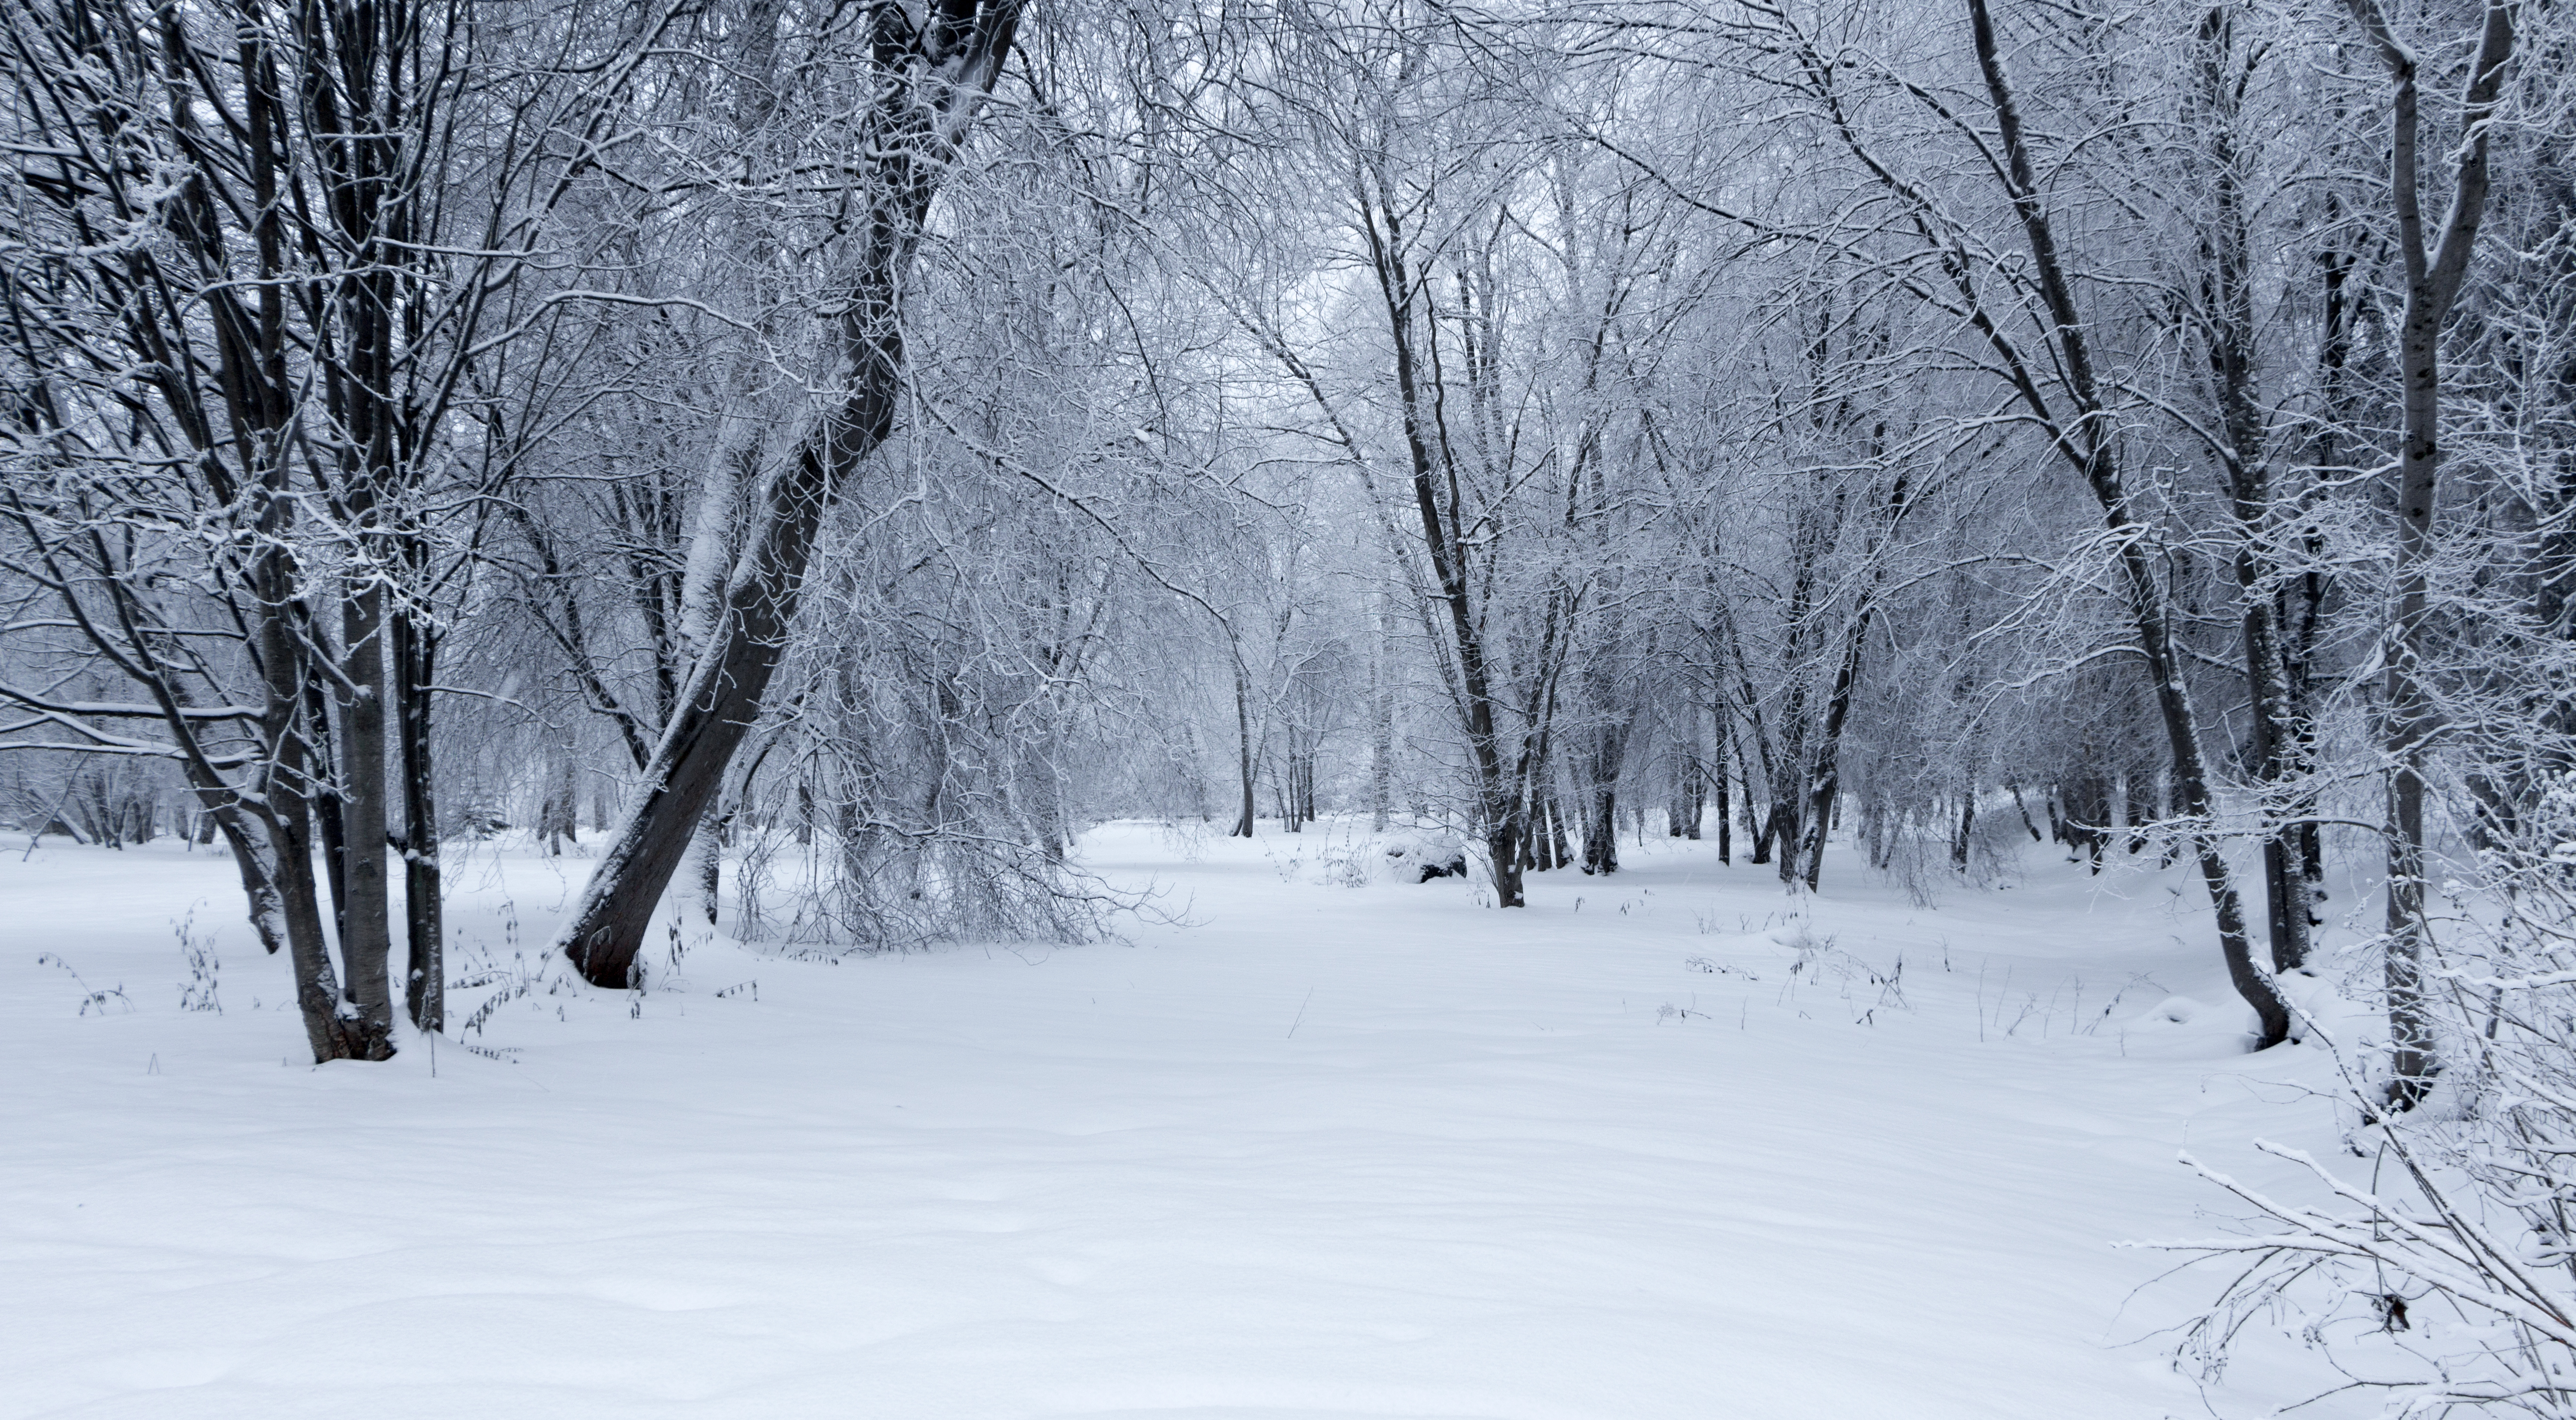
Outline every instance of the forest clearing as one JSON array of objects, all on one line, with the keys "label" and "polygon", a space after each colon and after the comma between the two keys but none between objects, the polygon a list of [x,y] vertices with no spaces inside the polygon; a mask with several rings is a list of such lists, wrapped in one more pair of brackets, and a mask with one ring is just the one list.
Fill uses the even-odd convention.
[{"label": "forest clearing", "polygon": [[[578,867],[522,850],[481,856],[457,873],[458,956],[540,976],[457,993],[472,1053],[411,1043],[378,1079],[278,1059],[279,981],[237,924],[210,925],[229,864],[164,845],[129,855],[53,846],[0,866],[18,941],[41,929],[80,977],[14,953],[0,963],[10,1147],[0,1159],[8,1416],[408,1415],[1182,1417],[2174,1416],[2207,1413],[2157,1331],[2206,1298],[2205,1284],[2150,1281],[2180,1260],[2111,1243],[2216,1232],[2230,1200],[2173,1161],[2181,1145],[2270,1183],[2254,1134],[2333,1149],[2332,1057],[2304,1046],[2249,1057],[2216,964],[2178,939],[2192,885],[2146,858],[2095,878],[2039,852],[2015,889],[1917,909],[1894,891],[1800,903],[1759,868],[1717,866],[1709,844],[1660,846],[1613,880],[1549,881],[1504,931],[1463,882],[1339,884],[1331,824],[1250,844],[1119,823],[1085,836],[1085,862],[1127,881],[1154,880],[1184,924],[1131,924],[1128,942],[798,961],[686,927],[676,973],[662,933],[640,992],[592,992],[535,951],[579,887]],[[2274,1353],[2231,1370],[2220,1401],[2282,1399],[2306,1374]],[[185,1011],[180,922],[219,959],[219,1010]],[[83,1013],[81,984],[122,993]]]}]

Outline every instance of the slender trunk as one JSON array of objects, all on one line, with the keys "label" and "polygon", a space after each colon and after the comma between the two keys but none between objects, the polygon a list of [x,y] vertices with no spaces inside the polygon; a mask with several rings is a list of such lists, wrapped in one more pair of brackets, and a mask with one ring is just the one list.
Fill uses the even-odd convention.
[{"label": "slender trunk", "polygon": [[1371,664],[1370,808],[1372,831],[1382,833],[1387,830],[1393,798],[1392,787],[1394,749],[1392,684],[1385,667],[1384,629],[1389,618],[1382,614],[1380,644]]},{"label": "slender trunk", "polygon": [[[1819,887],[1828,823],[1839,794],[1839,750],[1855,694],[1874,606],[1874,571],[1871,585],[1863,589],[1837,665],[1836,678],[1829,696],[1812,777],[1805,834],[1800,846],[1805,886],[1812,892]],[[1908,495],[1908,479],[1902,473],[1896,478],[1890,504],[1890,527],[1903,516]]]},{"label": "slender trunk", "polygon": [[2423,999],[2421,959],[2428,933],[2424,915],[2426,750],[2436,714],[2425,665],[2431,651],[2430,567],[2440,474],[2440,335],[2464,279],[2487,199],[2489,129],[2514,43],[2512,6],[2504,0],[2488,0],[2462,106],[2466,136],[2458,151],[2452,202],[2437,236],[2429,243],[2421,208],[2417,58],[2395,36],[2376,0],[2348,0],[2357,22],[2381,53],[2391,72],[2391,189],[2406,277],[2406,301],[2398,339],[2403,425],[2397,480],[2396,614],[2388,636],[2384,743],[2392,768],[2388,804],[2385,986],[2389,1003],[2392,1103],[2406,1109],[2421,1100],[2438,1068],[2429,1010]]},{"label": "slender trunk", "polygon": [[315,782],[312,748],[328,734],[328,721],[311,716],[308,693],[312,680],[305,657],[317,653],[293,601],[296,570],[284,536],[295,512],[273,467],[262,491],[266,503],[258,523],[266,544],[252,563],[252,581],[257,598],[260,669],[267,691],[261,729],[272,756],[262,776],[255,812],[230,833],[257,931],[270,952],[283,944],[291,959],[297,1005],[316,1064],[339,1059],[382,1060],[393,1053],[389,1036],[367,1034],[362,1020],[341,1014],[339,988],[317,896],[310,831]]},{"label": "slender trunk", "polygon": [[1623,771],[1627,727],[1623,714],[1612,704],[1613,692],[1606,677],[1590,674],[1595,712],[1601,719],[1592,732],[1591,753],[1582,759],[1587,774],[1582,871],[1588,875],[1605,875],[1619,871],[1615,822],[1619,806],[1617,788]]},{"label": "slender trunk", "polygon": [[1384,205],[1374,212],[1366,234],[1372,250],[1373,267],[1389,323],[1412,493],[1456,659],[1463,721],[1476,782],[1480,828],[1486,840],[1498,908],[1525,906],[1519,857],[1526,811],[1525,784],[1514,786],[1499,740],[1495,693],[1483,631],[1472,606],[1467,548],[1459,543],[1457,479],[1414,353],[1416,280],[1408,269],[1395,209]]},{"label": "slender trunk", "polygon": [[1716,714],[1716,732],[1713,752],[1715,756],[1711,785],[1717,832],[1718,853],[1721,864],[1731,866],[1733,843],[1733,811],[1729,790],[1729,732],[1722,706]]},{"label": "slender trunk", "polygon": [[349,588],[343,592],[343,676],[338,719],[341,733],[339,782],[347,892],[341,922],[340,949],[348,999],[355,1009],[362,1039],[390,1041],[393,1028],[390,922],[390,885],[386,863],[388,843],[384,592],[376,585]]},{"label": "slender trunk", "polygon": [[1785,886],[1799,882],[1799,856],[1797,850],[1802,840],[1803,828],[1799,811],[1802,806],[1800,787],[1784,779],[1771,787],[1771,820],[1765,848],[1772,856],[1780,880]]},{"label": "slender trunk", "polygon": [[2233,565],[2242,605],[2241,634],[2248,691],[2255,777],[2261,788],[2267,821],[2262,853],[2272,964],[2275,973],[2304,966],[2310,951],[2306,881],[2277,822],[2285,807],[2279,787],[2288,773],[2286,745],[2292,735],[2285,668],[2279,636],[2270,549],[2274,502],[2263,415],[2254,369],[2255,317],[2250,270],[2253,259],[2237,147],[2236,59],[2231,8],[2223,3],[2210,9],[2201,24],[2197,77],[2214,214],[2207,251],[2207,353],[2223,438],[2219,451],[2228,479],[2234,530]]},{"label": "slender trunk", "polygon": [[720,810],[712,806],[701,817],[691,835],[688,850],[692,887],[698,900],[700,912],[711,927],[719,922],[724,817]]},{"label": "slender trunk", "polygon": [[1247,673],[1238,655],[1234,669],[1234,688],[1238,727],[1238,769],[1240,793],[1240,813],[1228,836],[1253,838],[1256,815],[1256,761],[1250,702],[1250,690]]},{"label": "slender trunk", "polygon": [[1618,871],[1615,820],[1617,797],[1615,779],[1605,781],[1596,777],[1587,796],[1582,865],[1583,873],[1606,875]]},{"label": "slender trunk", "polygon": [[304,681],[305,713],[312,727],[311,769],[314,785],[309,811],[313,826],[318,831],[331,907],[334,942],[345,941],[347,930],[346,838],[333,746],[332,696],[318,670]]},{"label": "slender trunk", "polygon": [[[2291,1019],[2271,976],[2253,963],[2238,893],[2211,824],[2214,807],[2199,741],[2199,728],[2171,628],[2171,607],[2157,576],[2146,528],[2134,514],[2115,451],[2116,426],[2096,384],[2087,329],[2062,266],[1986,0],[1968,0],[1973,44],[1995,116],[2008,195],[2024,230],[2038,288],[2055,326],[2055,351],[2076,420],[2060,424],[2027,372],[2021,376],[2021,396],[2051,425],[2056,448],[2084,477],[2100,506],[2115,545],[2122,589],[2166,731],[2176,787],[2193,826],[2188,835],[2208,894],[2231,982],[2259,1016],[2259,1048],[2287,1039]],[[2020,369],[2016,353],[2006,357]]]},{"label": "slender trunk", "polygon": [[392,617],[392,651],[402,793],[406,947],[405,1006],[416,1028],[438,1032],[444,1027],[443,901],[431,743],[432,708],[429,687],[434,681],[437,645],[435,632],[423,626],[409,607],[396,607]]}]

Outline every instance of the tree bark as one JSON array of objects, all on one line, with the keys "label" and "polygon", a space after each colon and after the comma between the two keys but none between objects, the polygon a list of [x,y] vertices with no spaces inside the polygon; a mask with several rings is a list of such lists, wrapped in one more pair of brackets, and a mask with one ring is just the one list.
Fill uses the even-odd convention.
[{"label": "tree bark", "polygon": [[2255,372],[2256,319],[2251,284],[2252,255],[2236,129],[2239,119],[2236,48],[2231,4],[2221,3],[2207,11],[2198,34],[2197,95],[2213,213],[2206,244],[2204,343],[2219,415],[2217,452],[2227,477],[2234,534],[2232,564],[2242,605],[2241,636],[2248,688],[2254,769],[2266,816],[2262,854],[2272,965],[2276,973],[2304,966],[2310,951],[2307,880],[2278,821],[2285,813],[2281,787],[2290,772],[2287,748],[2293,732],[2273,585],[2276,559],[2269,552],[2275,509],[2265,425]]},{"label": "tree bark", "polygon": [[1723,706],[1715,710],[1714,761],[1711,786],[1717,833],[1718,853],[1721,864],[1731,866],[1733,843],[1733,811],[1729,793],[1730,759],[1730,732]]}]

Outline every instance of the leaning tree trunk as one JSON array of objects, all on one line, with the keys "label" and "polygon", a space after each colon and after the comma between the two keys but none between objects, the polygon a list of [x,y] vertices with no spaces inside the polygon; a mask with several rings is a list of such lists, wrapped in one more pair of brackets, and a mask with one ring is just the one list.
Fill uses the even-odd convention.
[{"label": "leaning tree trunk", "polygon": [[2173,608],[2157,575],[2147,526],[2137,516],[2117,458],[2115,426],[2093,369],[2091,342],[2064,268],[1986,0],[1968,0],[1972,42],[1995,118],[2002,162],[1996,169],[2025,234],[2036,286],[2053,326],[2053,353],[2074,419],[2065,421],[2049,405],[2017,349],[1980,315],[1980,323],[2004,364],[2015,372],[2019,395],[2050,430],[2057,452],[2082,475],[2099,505],[2116,548],[2123,594],[2167,735],[2175,790],[2193,826],[2188,836],[2210,900],[2230,981],[2259,1017],[2258,1047],[2268,1047],[2287,1039],[2292,1022],[2272,976],[2253,961],[2239,895],[2211,824],[2214,807],[2193,704],[2172,630]]},{"label": "leaning tree trunk", "polygon": [[1818,891],[1831,813],[1840,792],[1839,757],[1842,737],[1856,689],[1872,609],[1864,602],[1850,628],[1829,697],[1809,790],[1803,830],[1795,855],[1804,884],[1810,892]]},{"label": "leaning tree trunk", "polygon": [[[1840,793],[1839,752],[1857,688],[1876,603],[1874,598],[1885,573],[1874,538],[1868,574],[1859,593],[1829,696],[1808,797],[1805,828],[1799,848],[1804,884],[1809,892],[1818,891],[1830,819]],[[1901,469],[1895,476],[1889,493],[1884,534],[1892,540],[1908,509],[1912,488],[1910,476]],[[1872,457],[1879,455],[1886,431],[1883,423],[1872,438]]]},{"label": "leaning tree trunk", "polygon": [[1500,740],[1495,681],[1484,630],[1472,601],[1470,551],[1464,540],[1456,473],[1444,434],[1436,427],[1439,372],[1425,370],[1415,351],[1417,276],[1407,268],[1398,213],[1390,206],[1371,213],[1368,229],[1373,271],[1387,318],[1412,492],[1456,664],[1459,706],[1475,780],[1479,827],[1485,838],[1498,908],[1525,906],[1520,840],[1528,830],[1526,787],[1531,766],[1527,740],[1517,769],[1507,762]]},{"label": "leaning tree trunk", "polygon": [[901,385],[900,290],[938,184],[1009,50],[1021,10],[1020,0],[938,0],[918,22],[896,5],[876,11],[874,39],[882,86],[862,127],[866,211],[841,308],[832,325],[850,391],[808,433],[794,459],[764,480],[756,496],[751,526],[722,593],[714,625],[643,779],[637,807],[609,845],[562,941],[585,980],[607,987],[629,986],[652,915],[724,781],[732,757],[758,716],[786,643],[814,540],[839,491],[891,432]]},{"label": "leaning tree trunk", "polygon": [[585,978],[598,986],[627,987],[653,914],[717,796],[733,756],[760,713],[765,692],[783,654],[807,559],[834,490],[890,432],[897,393],[899,349],[890,323],[872,341],[854,393],[764,493],[760,525],[726,586],[717,626],[645,776],[641,801],[606,851],[564,940],[567,952]]}]

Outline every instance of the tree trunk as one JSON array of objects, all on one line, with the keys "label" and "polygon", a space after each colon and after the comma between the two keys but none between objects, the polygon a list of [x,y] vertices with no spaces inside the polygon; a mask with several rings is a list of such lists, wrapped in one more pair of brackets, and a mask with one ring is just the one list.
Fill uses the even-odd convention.
[{"label": "tree trunk", "polygon": [[604,854],[562,943],[579,972],[596,986],[626,987],[654,912],[761,705],[784,648],[814,540],[838,492],[891,431],[900,390],[902,346],[898,320],[901,285],[941,176],[1010,49],[1020,12],[1019,0],[995,0],[914,30],[891,10],[878,17],[879,87],[864,128],[863,221],[841,311],[829,317],[850,391],[805,438],[794,459],[764,480],[708,639],[645,774],[637,807]]},{"label": "tree trunk", "polygon": [[783,652],[807,557],[832,492],[890,429],[896,395],[891,331],[883,359],[862,369],[862,387],[767,492],[757,533],[728,581],[717,625],[645,775],[641,803],[605,852],[563,943],[580,973],[596,986],[629,987],[635,959],[665,889],[713,806],[732,758],[760,711],[762,699]]},{"label": "tree trunk", "polygon": [[[1495,692],[1484,633],[1473,606],[1466,547],[1462,546],[1454,467],[1448,466],[1446,436],[1435,427],[1434,395],[1425,390],[1415,347],[1417,276],[1406,267],[1398,213],[1390,204],[1371,212],[1367,233],[1376,280],[1388,320],[1412,492],[1457,665],[1461,715],[1475,778],[1480,831],[1486,840],[1498,908],[1524,907],[1520,850],[1527,809],[1527,776],[1534,746],[1525,742],[1516,777],[1500,745]],[[1450,507],[1442,508],[1445,487]]]},{"label": "tree trunk", "polygon": [[2488,0],[2462,106],[2466,136],[2458,151],[2453,198],[2437,238],[2429,245],[2421,208],[2417,60],[2395,36],[2376,0],[2348,0],[2356,21],[2380,51],[2391,72],[2391,189],[2406,277],[2406,300],[2399,336],[2403,431],[2398,468],[2395,588],[2397,605],[2387,656],[2384,744],[2393,766],[2388,807],[2385,983],[2391,1035],[2390,1103],[2407,1109],[2421,1100],[2439,1066],[2421,982],[2421,960],[2427,929],[2424,917],[2426,743],[2434,727],[2435,709],[2424,666],[2432,647],[2429,619],[2433,521],[2440,480],[2440,336],[2466,272],[2487,200],[2489,127],[2514,44],[2512,6],[2503,0]]},{"label": "tree trunk", "polygon": [[[334,746],[332,695],[318,669],[304,682],[305,712],[312,726],[309,763],[315,786],[309,802],[310,821],[318,832],[330,902],[334,942],[344,941],[347,929],[346,840]],[[309,631],[309,619],[298,606],[298,618]],[[310,638],[318,644],[322,637]]]},{"label": "tree trunk", "polygon": [[[2289,1036],[2290,1016],[2272,978],[2252,960],[2240,900],[2211,824],[2213,808],[2195,714],[2171,628],[2171,607],[2158,580],[2146,529],[2136,519],[2114,450],[2114,422],[2096,383],[2089,338],[2061,261],[1986,0],[1969,0],[1973,48],[1992,104],[2003,161],[1999,174],[2025,233],[2037,288],[2054,324],[2054,350],[2077,421],[2061,424],[2026,373],[2019,384],[2023,398],[2051,428],[2057,451],[2082,474],[2099,504],[2114,542],[2122,588],[2167,734],[2176,788],[2193,823],[2189,836],[2209,896],[2230,981],[2259,1016],[2258,1048],[2275,1045]],[[1999,354],[2015,369],[2022,368],[2019,353],[1991,332]]]},{"label": "tree trunk", "polygon": [[1606,875],[1618,871],[1615,820],[1617,797],[1615,778],[1607,781],[1596,778],[1590,787],[1585,808],[1582,871],[1587,875]]},{"label": "tree trunk", "polygon": [[2232,561],[2242,603],[2241,634],[2248,691],[2255,778],[2262,789],[2266,822],[2262,853],[2272,964],[2275,973],[2304,966],[2309,953],[2307,883],[2277,822],[2285,810],[2279,787],[2288,773],[2287,743],[2293,735],[2269,551],[2274,499],[2262,408],[2254,378],[2255,313],[2251,282],[2251,248],[2235,129],[2239,119],[2232,11],[2223,3],[2210,8],[2200,27],[2197,82],[2214,216],[2207,244],[2207,356],[2219,408],[2219,456],[2227,474],[2235,535]]},{"label": "tree trunk", "polygon": [[1718,853],[1721,864],[1731,866],[1734,817],[1729,788],[1729,736],[1722,709],[1719,713],[1713,752],[1715,757],[1711,782],[1713,806],[1716,821]]},{"label": "tree trunk", "polygon": [[1250,691],[1247,672],[1238,655],[1234,670],[1234,685],[1238,727],[1238,763],[1240,794],[1240,813],[1229,835],[1249,839],[1253,837],[1256,814],[1256,760],[1250,708]]},{"label": "tree trunk", "polygon": [[[341,1014],[340,993],[318,902],[310,834],[313,745],[327,743],[328,721],[310,715],[308,655],[317,654],[293,600],[297,571],[285,541],[295,511],[281,473],[271,468],[261,492],[264,504],[258,525],[265,544],[251,564],[257,597],[260,670],[267,691],[261,729],[272,756],[244,822],[227,825],[250,905],[252,922],[270,953],[284,947],[291,959],[297,1004],[316,1064],[339,1059],[383,1060],[393,1053],[389,1036],[368,1034],[361,1019]],[[242,799],[211,781],[199,789],[219,811],[233,812]]]},{"label": "tree trunk", "polygon": [[348,588],[343,595],[343,677],[338,718],[341,735],[339,784],[347,893],[341,920],[340,949],[349,1002],[355,1008],[361,1040],[384,1043],[384,1055],[390,1055],[393,1020],[390,957],[390,886],[386,864],[388,837],[386,746],[387,742],[384,593],[378,585]]},{"label": "tree trunk", "polygon": [[426,1032],[444,1030],[443,893],[430,735],[437,636],[407,607],[397,607],[392,616],[392,652],[402,794],[406,940],[405,1005],[414,1026]]},{"label": "tree trunk", "polygon": [[711,927],[719,923],[724,827],[724,815],[719,807],[711,804],[691,833],[687,856],[691,870],[690,885],[696,897],[701,915]]}]

